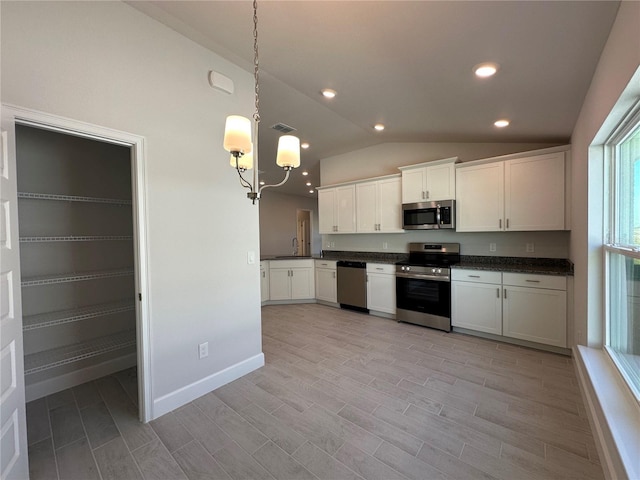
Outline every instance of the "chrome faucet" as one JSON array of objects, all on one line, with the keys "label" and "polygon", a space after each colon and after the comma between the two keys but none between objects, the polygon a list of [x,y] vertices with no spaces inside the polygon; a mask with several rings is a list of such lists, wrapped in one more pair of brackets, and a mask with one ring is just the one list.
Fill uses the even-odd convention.
[{"label": "chrome faucet", "polygon": [[297,237],[293,237],[292,242],[292,250],[293,248],[292,254],[295,256],[299,255],[298,254],[298,241]]}]

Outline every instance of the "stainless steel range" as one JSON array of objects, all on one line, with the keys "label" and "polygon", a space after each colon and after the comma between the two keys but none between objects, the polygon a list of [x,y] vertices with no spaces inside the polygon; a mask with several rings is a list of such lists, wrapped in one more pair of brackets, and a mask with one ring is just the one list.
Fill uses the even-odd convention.
[{"label": "stainless steel range", "polygon": [[451,332],[451,299],[450,266],[460,262],[460,244],[456,243],[426,244],[422,243],[409,243],[409,261],[396,263],[396,321],[411,323]]}]

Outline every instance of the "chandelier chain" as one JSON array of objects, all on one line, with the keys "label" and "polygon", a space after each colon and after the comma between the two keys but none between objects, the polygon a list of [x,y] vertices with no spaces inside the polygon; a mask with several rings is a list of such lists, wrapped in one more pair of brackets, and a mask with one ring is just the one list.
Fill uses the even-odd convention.
[{"label": "chandelier chain", "polygon": [[257,11],[257,0],[253,0],[253,19],[254,27],[253,31],[254,43],[254,66],[255,100],[255,111],[253,117],[256,123],[256,129],[259,122],[260,122],[259,107],[259,62],[258,39],[258,30],[257,26],[258,22]]}]

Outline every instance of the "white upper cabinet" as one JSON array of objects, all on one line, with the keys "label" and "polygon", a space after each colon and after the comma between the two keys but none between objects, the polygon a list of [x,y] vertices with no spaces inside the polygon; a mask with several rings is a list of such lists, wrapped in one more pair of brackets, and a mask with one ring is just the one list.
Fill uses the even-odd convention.
[{"label": "white upper cabinet", "polygon": [[401,179],[399,175],[390,178],[386,178],[368,182],[356,183],[356,208],[357,229],[358,233],[402,232]]},{"label": "white upper cabinet", "polygon": [[355,185],[346,185],[318,190],[319,228],[321,234],[342,233],[354,233],[356,229],[355,214]]},{"label": "white upper cabinet", "polygon": [[505,165],[505,229],[522,231],[545,230],[561,230],[565,228],[565,169],[564,152],[507,161]]},{"label": "white upper cabinet", "polygon": [[456,185],[457,231],[475,232],[488,231],[516,231],[561,230],[565,229],[565,152],[555,152],[547,154],[531,156],[489,163],[474,164],[467,166],[458,166],[456,173]]},{"label": "white upper cabinet", "polygon": [[504,202],[504,168],[502,163],[498,162],[472,166],[464,168],[458,168],[456,174],[457,195],[456,200],[456,230],[480,232],[485,231],[498,231],[503,230]]},{"label": "white upper cabinet", "polygon": [[446,200],[455,198],[456,188],[455,167],[454,165],[458,160],[457,156],[452,158],[403,167],[399,167],[402,173],[402,203],[414,203],[426,201]]}]

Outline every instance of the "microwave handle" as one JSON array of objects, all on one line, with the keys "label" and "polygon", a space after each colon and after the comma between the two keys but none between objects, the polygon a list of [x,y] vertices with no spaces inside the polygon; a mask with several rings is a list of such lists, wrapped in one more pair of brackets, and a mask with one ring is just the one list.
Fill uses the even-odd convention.
[{"label": "microwave handle", "polygon": [[441,207],[438,205],[436,208],[436,224],[439,225],[441,224]]}]

